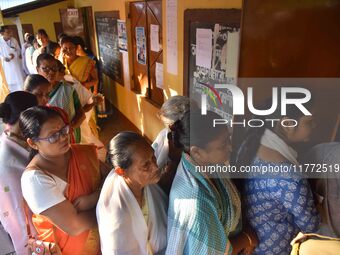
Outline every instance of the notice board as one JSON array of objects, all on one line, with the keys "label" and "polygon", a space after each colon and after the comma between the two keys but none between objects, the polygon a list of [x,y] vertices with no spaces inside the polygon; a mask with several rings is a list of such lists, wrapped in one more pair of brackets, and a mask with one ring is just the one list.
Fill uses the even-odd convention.
[{"label": "notice board", "polygon": [[122,57],[119,48],[119,44],[117,20],[119,19],[119,11],[109,11],[105,12],[95,12],[95,18],[97,38],[98,43],[99,57],[101,71],[112,79],[118,82],[123,85]]},{"label": "notice board", "polygon": [[[232,84],[236,86],[236,82],[238,70],[239,40],[240,34],[241,11],[236,9],[187,9],[184,15],[185,22],[184,41],[184,94],[195,100],[199,105],[201,102],[201,94],[207,94],[207,109],[211,111],[215,112],[225,119],[232,119],[232,97],[229,89],[215,89],[215,85],[220,84]],[[209,34],[211,38],[207,41],[208,52],[205,53],[210,56],[206,60],[206,66],[199,65],[197,41],[202,31]]]}]

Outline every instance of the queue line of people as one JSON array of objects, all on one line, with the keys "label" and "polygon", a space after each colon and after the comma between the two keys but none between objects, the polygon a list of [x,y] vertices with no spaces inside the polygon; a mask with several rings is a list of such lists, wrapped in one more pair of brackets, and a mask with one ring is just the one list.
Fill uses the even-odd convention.
[{"label": "queue line of people", "polygon": [[[0,142],[0,158],[5,162],[0,169],[1,200],[5,202],[0,207],[0,221],[10,236],[17,254],[27,254],[27,229],[21,201],[25,200],[33,215],[29,220],[33,223],[39,239],[56,243],[63,254],[132,254],[289,254],[291,240],[300,232],[317,232],[320,227],[320,217],[316,208],[309,182],[297,175],[283,175],[259,177],[251,176],[242,182],[238,190],[230,178],[216,178],[197,171],[197,167],[218,164],[229,164],[231,152],[230,134],[226,126],[211,127],[213,120],[220,117],[212,111],[202,116],[196,105],[184,96],[171,97],[162,107],[159,115],[165,126],[153,144],[149,145],[143,137],[133,132],[121,132],[111,140],[108,152],[109,166],[103,162],[107,154],[90,123],[94,121],[92,109],[99,99],[91,93],[97,94],[98,77],[94,61],[85,56],[77,55],[75,39],[67,36],[60,37],[60,45],[50,42],[44,30],[38,30],[37,39],[42,46],[32,56],[36,63],[37,74],[30,74],[23,83],[25,91],[11,92],[0,106],[0,116],[7,125]],[[297,154],[293,148],[296,143],[309,141],[314,124],[312,117],[301,116],[297,111],[288,112],[286,117],[279,116],[280,108],[272,115],[273,119],[294,118],[299,122],[297,127],[268,126],[249,130],[236,154],[236,165],[299,165]],[[89,136],[83,137],[81,127],[86,119],[84,130],[91,131]]]},{"label": "queue line of people", "polygon": [[[85,145],[76,146],[76,144],[96,143],[96,145],[87,150],[79,160],[72,160],[74,167],[79,167],[78,163],[87,160],[86,166],[95,165],[97,154],[104,161],[106,157],[106,149],[99,139],[96,124],[92,125],[92,130],[88,121],[93,114],[93,108],[103,101],[101,97],[96,95],[98,82],[95,61],[83,55],[80,58],[88,60],[74,65],[72,71],[66,70],[64,64],[69,53],[68,49],[61,50],[62,46],[49,40],[46,31],[40,28],[35,38],[40,47],[33,50],[32,37],[24,35],[26,40],[31,42],[23,46],[22,52],[25,52],[28,61],[24,64],[32,63],[32,67],[26,69],[28,75],[25,81],[18,82],[16,87],[8,86],[12,92],[5,99],[0,108],[0,116],[6,125],[2,140],[13,140],[18,146],[5,142],[1,143],[2,161],[11,153],[8,164],[4,164],[1,173],[2,187],[5,191],[3,195],[5,203],[1,210],[2,215],[0,229],[0,241],[7,240],[4,230],[10,235],[9,245],[1,244],[0,253],[10,253],[8,249],[13,245],[17,254],[27,254],[27,237],[26,224],[21,220],[25,218],[22,208],[22,194],[20,180],[22,172],[30,161],[28,154],[27,140],[23,136],[22,131],[23,127],[19,130],[18,118],[21,112],[33,106],[40,106],[39,121],[50,121],[48,115],[61,118],[65,128],[54,136],[56,140],[52,142],[53,138],[47,139],[31,138],[32,143],[46,141],[51,144],[42,147],[49,151],[60,137],[69,137],[73,147],[85,148]],[[76,187],[69,195],[71,200],[75,200],[74,196],[78,197],[79,192],[86,192],[92,187],[95,176],[90,172],[91,180],[82,180],[79,172],[73,177],[72,181]],[[79,74],[77,68],[91,70],[92,77],[86,87],[73,76]],[[8,40],[11,45],[16,41],[12,36],[11,30],[7,27],[1,27],[1,38],[8,46]],[[26,187],[31,188],[33,181],[46,184],[46,176],[42,177],[46,172],[30,178]],[[97,200],[94,195],[88,200],[76,199],[77,210],[89,205],[85,201],[91,201],[95,206]],[[38,193],[44,194],[46,186],[28,198],[39,199],[34,205],[48,201],[49,197],[42,199],[36,196]],[[19,53],[16,55],[12,54],[8,57],[0,54],[3,60],[9,62],[14,59],[21,63]],[[81,40],[63,35],[65,39],[75,47]],[[68,169],[65,169],[66,176],[64,183],[59,182],[56,189],[65,184],[69,189]],[[30,122],[30,130],[37,135],[38,122]],[[54,229],[44,233],[44,238],[49,236],[53,238]],[[81,73],[82,83],[87,82],[87,73]],[[61,240],[73,242],[67,233]],[[93,230],[88,237],[98,236],[98,231]],[[84,184],[85,191],[79,190],[79,183]],[[30,210],[35,211],[40,209],[30,204]],[[99,197],[97,186],[94,190]],[[45,217],[37,217],[39,222]],[[85,113],[91,113],[87,119]],[[101,181],[95,178],[97,185]],[[60,192],[66,195],[66,189]],[[17,76],[11,72],[10,77]],[[65,217],[60,214],[57,218]],[[37,225],[34,229],[39,232]],[[67,251],[67,244],[63,250]],[[57,146],[54,152],[58,153]],[[46,190],[47,196],[51,194]],[[12,50],[18,51],[19,47]],[[14,123],[11,118],[16,118]],[[78,155],[81,150],[76,150]],[[19,173],[16,168],[21,168]],[[38,174],[40,169],[35,169]],[[55,193],[55,188],[50,191]],[[83,169],[85,165],[79,165]],[[61,57],[62,62],[57,60]],[[6,78],[10,75],[5,73]],[[31,99],[33,95],[34,104]],[[80,129],[84,130],[82,135]],[[25,150],[19,148],[23,146]],[[56,166],[54,161],[52,166]],[[23,169],[21,165],[26,165]],[[40,185],[36,185],[37,190]],[[17,220],[17,224],[12,223]],[[87,224],[86,220],[82,223]],[[46,226],[50,225],[45,222]],[[93,244],[92,240],[89,245]]]},{"label": "queue line of people", "polygon": [[[38,106],[38,99],[29,92],[14,92],[9,95],[0,107],[0,115],[9,127],[3,134],[1,144],[0,156],[13,157],[17,154],[8,151],[8,141],[19,143],[16,150],[23,150],[22,163],[17,165],[17,176],[12,176],[14,181],[2,184],[19,197],[13,198],[7,195],[3,200],[14,203],[13,210],[6,214],[15,219],[20,216],[20,200],[23,196],[33,213],[32,221],[41,239],[57,243],[63,254],[112,254],[290,254],[289,242],[300,232],[316,232],[320,227],[320,217],[316,209],[309,182],[297,175],[284,175],[257,177],[252,175],[242,183],[243,189],[237,189],[230,178],[217,178],[198,171],[196,167],[230,163],[231,143],[227,127],[222,125],[213,128],[212,121],[220,116],[212,112],[202,116],[196,105],[191,105],[188,98],[180,96],[171,97],[162,107],[160,115],[166,126],[152,146],[139,134],[126,131],[120,133],[111,140],[108,153],[110,167],[98,159],[95,145],[71,144],[69,139],[70,127],[59,112],[47,106]],[[265,165],[298,164],[297,156],[292,146],[297,142],[308,142],[314,124],[310,116],[301,116],[295,111],[286,113],[299,122],[298,128],[279,127],[264,127],[255,134],[250,129],[237,154],[237,164],[261,164]],[[2,176],[11,176],[7,169],[13,168],[13,161],[9,160],[10,165],[2,168]],[[16,237],[25,237],[25,225],[21,224],[22,235],[17,233]],[[30,103],[22,105],[23,97],[32,98]],[[167,175],[168,182],[159,181]],[[5,211],[12,207],[1,207]],[[10,228],[4,223],[5,229]]]}]

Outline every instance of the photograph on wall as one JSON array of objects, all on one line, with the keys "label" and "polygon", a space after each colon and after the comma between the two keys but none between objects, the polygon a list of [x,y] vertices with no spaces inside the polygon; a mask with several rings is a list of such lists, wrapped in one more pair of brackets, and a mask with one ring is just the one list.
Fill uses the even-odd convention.
[{"label": "photograph on wall", "polygon": [[146,65],[146,40],[144,27],[136,27],[136,37],[137,55],[137,59],[138,63],[145,65]]},{"label": "photograph on wall", "polygon": [[118,32],[118,39],[119,49],[122,50],[127,51],[127,37],[126,26],[126,22],[123,20],[117,20]]}]

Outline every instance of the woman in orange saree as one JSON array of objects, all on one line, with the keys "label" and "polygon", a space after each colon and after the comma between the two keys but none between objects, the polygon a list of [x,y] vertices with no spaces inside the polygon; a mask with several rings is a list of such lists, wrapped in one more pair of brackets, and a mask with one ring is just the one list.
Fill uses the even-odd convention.
[{"label": "woman in orange saree", "polygon": [[95,255],[100,254],[99,236],[95,214],[95,208],[99,195],[99,189],[102,177],[105,169],[98,159],[95,146],[74,144],[70,146],[68,137],[69,127],[65,125],[59,113],[49,107],[34,107],[24,112],[20,118],[20,126],[27,141],[31,148],[37,153],[27,167],[21,179],[24,197],[33,214],[32,221],[40,240],[57,243],[63,255]]}]

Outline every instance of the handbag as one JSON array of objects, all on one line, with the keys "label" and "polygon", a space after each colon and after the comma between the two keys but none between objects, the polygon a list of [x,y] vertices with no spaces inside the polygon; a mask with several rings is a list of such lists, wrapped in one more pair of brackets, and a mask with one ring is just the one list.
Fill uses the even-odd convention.
[{"label": "handbag", "polygon": [[[31,224],[33,227],[33,223],[30,217],[29,216],[29,212],[30,212],[27,204],[25,200],[24,202],[24,206],[26,218],[26,223],[28,238],[28,242],[26,246],[28,247],[29,255],[62,255],[62,253],[57,243],[52,242],[48,242],[40,240],[37,237],[31,230]],[[55,227],[53,225],[53,233]],[[55,236],[54,235],[54,240],[56,240]]]},{"label": "handbag", "polygon": [[291,242],[292,248],[291,255],[340,255],[340,238],[334,238],[320,235],[312,233],[310,234],[304,234],[300,232]]}]

